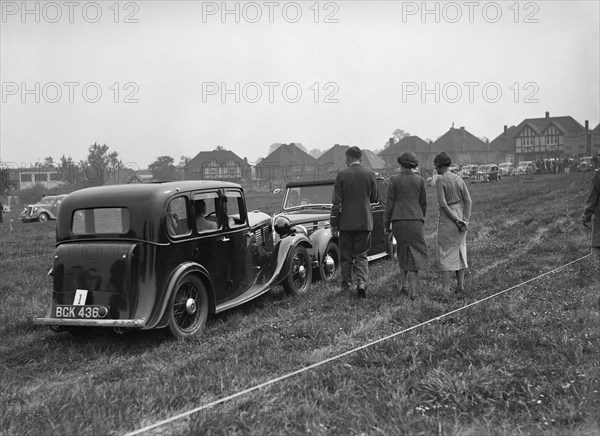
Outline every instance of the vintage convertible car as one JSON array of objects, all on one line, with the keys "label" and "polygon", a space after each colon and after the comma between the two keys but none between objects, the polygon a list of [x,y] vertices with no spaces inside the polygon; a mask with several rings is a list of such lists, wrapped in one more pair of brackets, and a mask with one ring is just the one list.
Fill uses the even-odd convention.
[{"label": "vintage convertible car", "polygon": [[[308,251],[316,276],[323,280],[328,281],[336,279],[340,272],[340,255],[338,238],[332,236],[329,222],[332,203],[334,180],[321,180],[319,181],[296,181],[287,183],[284,193],[281,211],[278,216],[284,216],[290,219],[293,225],[304,228],[309,236],[313,246]],[[395,248],[395,241],[392,235],[388,236],[384,230],[384,220],[385,202],[387,195],[387,181],[382,177],[377,177],[377,183],[380,201],[371,205],[374,225],[372,236],[371,248],[368,254],[369,261],[393,255]],[[281,190],[275,190],[278,195]]]},{"label": "vintage convertible car", "polygon": [[247,211],[243,189],[238,184],[215,181],[181,181],[164,183],[122,185],[82,189],[71,194],[63,201],[57,225],[56,248],[53,266],[49,274],[53,276],[53,289],[49,311],[46,317],[34,319],[34,323],[77,333],[90,327],[108,327],[118,329],[153,329],[166,327],[173,336],[181,338],[196,334],[203,329],[209,313],[218,313],[250,301],[281,283],[288,294],[304,293],[308,288],[313,274],[307,250],[312,249],[312,244],[306,234],[296,230],[286,218],[272,220],[267,214],[257,211]]},{"label": "vintage convertible car", "polygon": [[63,194],[64,195],[49,196],[43,197],[40,202],[32,205],[28,205],[20,214],[20,219],[24,222],[38,221],[43,223],[51,219],[56,221],[58,214],[58,210],[61,203],[67,195]]}]

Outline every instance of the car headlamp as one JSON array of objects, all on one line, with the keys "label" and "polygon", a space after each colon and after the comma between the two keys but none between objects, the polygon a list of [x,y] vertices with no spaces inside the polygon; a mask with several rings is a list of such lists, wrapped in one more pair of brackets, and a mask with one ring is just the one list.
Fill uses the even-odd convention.
[{"label": "car headlamp", "polygon": [[277,216],[274,220],[273,227],[277,234],[282,238],[287,235],[291,233],[292,224],[291,220],[287,217],[283,216]]}]

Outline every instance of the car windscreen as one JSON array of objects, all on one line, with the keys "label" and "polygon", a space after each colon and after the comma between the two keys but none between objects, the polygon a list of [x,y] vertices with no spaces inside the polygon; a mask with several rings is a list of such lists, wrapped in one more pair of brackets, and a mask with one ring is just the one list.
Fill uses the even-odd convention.
[{"label": "car windscreen", "polygon": [[315,204],[316,205],[331,205],[333,193],[333,184],[328,184],[324,185],[300,186],[297,187],[289,188],[288,187],[284,204],[284,209],[300,206]]},{"label": "car windscreen", "polygon": [[72,216],[71,230],[73,234],[104,234],[125,233],[129,231],[129,209],[116,207],[114,208],[76,209]]}]

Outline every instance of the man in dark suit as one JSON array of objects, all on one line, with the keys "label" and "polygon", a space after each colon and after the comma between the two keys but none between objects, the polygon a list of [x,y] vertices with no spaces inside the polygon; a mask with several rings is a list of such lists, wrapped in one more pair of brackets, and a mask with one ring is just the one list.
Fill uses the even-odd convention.
[{"label": "man in dark suit", "polygon": [[379,201],[375,173],[361,166],[362,151],[356,146],[349,148],[346,152],[346,160],[347,168],[339,172],[335,180],[331,216],[330,220],[332,235],[339,236],[341,276],[341,292],[349,291],[353,281],[353,274],[357,280],[357,292],[359,298],[365,298],[368,276],[368,267],[367,254],[371,245],[371,232],[373,228],[373,222],[371,204]]}]

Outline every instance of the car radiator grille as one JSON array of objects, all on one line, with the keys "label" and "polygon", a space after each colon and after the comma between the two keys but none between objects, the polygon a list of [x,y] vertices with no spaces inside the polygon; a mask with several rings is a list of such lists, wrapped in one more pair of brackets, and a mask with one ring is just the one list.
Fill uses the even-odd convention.
[{"label": "car radiator grille", "polygon": [[267,245],[273,243],[273,230],[269,224],[266,224],[255,230],[256,245]]}]

